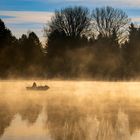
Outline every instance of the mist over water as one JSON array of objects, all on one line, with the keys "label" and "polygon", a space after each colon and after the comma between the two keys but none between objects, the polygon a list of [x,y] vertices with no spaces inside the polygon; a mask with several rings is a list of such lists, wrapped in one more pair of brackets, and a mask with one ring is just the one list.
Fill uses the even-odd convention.
[{"label": "mist over water", "polygon": [[49,90],[45,91],[29,91],[25,88],[32,85],[33,81],[15,80],[10,80],[8,81],[0,81],[0,140],[58,140],[140,140],[140,82],[104,82],[82,81],[42,81],[40,80],[36,81],[38,85],[43,85],[47,84],[50,88]]}]

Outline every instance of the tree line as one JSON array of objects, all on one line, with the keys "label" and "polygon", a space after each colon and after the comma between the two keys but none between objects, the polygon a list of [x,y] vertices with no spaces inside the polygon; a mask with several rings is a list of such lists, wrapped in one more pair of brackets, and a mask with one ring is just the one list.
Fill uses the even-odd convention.
[{"label": "tree line", "polygon": [[68,79],[75,78],[89,78],[97,80],[118,80],[135,79],[139,79],[140,71],[140,27],[130,22],[130,20],[126,13],[123,10],[107,6],[107,7],[96,8],[91,11],[87,8],[79,6],[77,7],[68,7],[60,10],[56,10],[53,17],[48,25],[44,30],[46,37],[46,44],[44,48],[41,43],[38,37],[34,32],[30,32],[26,35],[24,34],[18,39],[14,37],[9,29],[7,28],[2,20],[0,20],[0,78],[15,77],[23,77],[27,78],[31,77],[50,78],[64,78]]}]

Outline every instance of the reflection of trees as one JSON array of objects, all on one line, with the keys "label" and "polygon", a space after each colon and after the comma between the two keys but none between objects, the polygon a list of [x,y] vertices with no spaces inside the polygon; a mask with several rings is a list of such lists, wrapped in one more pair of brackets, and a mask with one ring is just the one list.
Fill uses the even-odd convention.
[{"label": "reflection of trees", "polygon": [[16,103],[13,102],[12,104],[5,101],[1,101],[0,99],[0,136],[2,136],[4,134],[5,128],[9,127],[11,123],[11,122],[14,118],[14,115],[15,117],[16,113],[19,113],[20,114],[23,120],[28,120],[29,123],[33,123],[37,120],[38,116],[40,113],[42,109],[42,106],[37,103],[34,102],[29,100],[27,101],[22,102],[18,104],[18,107],[12,108],[12,105]]},{"label": "reflection of trees", "polygon": [[47,108],[47,112],[48,118],[47,123],[52,137],[56,140],[80,140],[85,139],[85,134],[81,127],[80,126],[78,122],[83,116],[78,107],[71,105],[66,104],[68,103],[63,103],[61,104],[48,104]]},{"label": "reflection of trees", "polygon": [[[5,128],[9,127],[11,123],[11,122],[14,118],[14,115],[15,117],[16,113],[19,113],[20,114],[23,120],[28,120],[28,122],[32,124],[33,123],[36,121],[42,109],[42,106],[32,101],[28,100],[23,103],[24,102],[18,103],[18,107],[15,108],[11,108],[13,107],[10,105],[14,105],[15,107],[15,103],[13,102],[12,102],[13,104],[5,102],[0,100],[0,136],[4,134]],[[20,106],[22,107],[19,108],[19,106]]]},{"label": "reflection of trees", "polygon": [[131,113],[130,111],[129,118],[130,128],[130,132],[133,133],[136,129],[140,129],[140,111],[132,111]]},{"label": "reflection of trees", "polygon": [[[140,110],[139,105],[140,107],[140,103],[139,99],[135,100],[136,99],[130,99],[127,97],[117,97],[114,99],[109,100],[104,101],[103,107],[101,113],[96,113],[98,114],[97,116],[99,120],[105,119],[107,121],[113,126],[113,128],[117,129],[116,131],[123,131],[123,132],[120,132],[120,136],[121,134],[122,133],[124,134],[127,133],[129,138],[129,133],[132,134],[136,129],[140,129]],[[121,138],[124,140],[124,137]],[[120,113],[120,109],[122,110]],[[119,140],[121,139],[120,137]],[[127,138],[127,135],[126,136]]]},{"label": "reflection of trees", "polygon": [[103,119],[100,123],[97,136],[97,140],[115,140],[115,132],[112,126],[109,122],[110,121],[104,120]]},{"label": "reflection of trees", "polygon": [[116,130],[116,134],[117,140],[129,140],[130,136],[129,125],[128,115],[125,113],[123,113],[125,112],[120,109],[118,113],[118,114],[115,130]]},{"label": "reflection of trees", "polygon": [[5,130],[5,128],[9,127],[12,120],[13,120],[15,114],[16,113],[12,112],[12,109],[11,111],[9,107],[6,103],[2,102],[0,104],[0,136],[3,135],[3,134]]},{"label": "reflection of trees", "polygon": [[[110,115],[103,114],[99,114],[102,115],[97,117],[102,120],[97,120],[96,117],[86,115],[86,112],[80,112],[80,108],[73,106],[69,106],[66,104],[61,104],[50,105],[50,103],[47,107],[48,118],[47,123],[49,129],[52,137],[55,140],[119,140],[117,139],[121,137],[121,139],[125,138],[124,140],[128,137],[130,136],[129,133],[129,128],[128,115],[122,112],[108,112],[109,114]],[[115,115],[111,115],[111,114],[112,113],[115,113]],[[85,115],[82,114],[85,113]],[[115,125],[114,127],[112,126]]]},{"label": "reflection of trees", "polygon": [[[130,98],[124,97],[125,98],[120,97],[112,98],[105,99],[104,97],[97,103],[98,102],[91,103],[90,108],[88,103],[88,107],[83,101],[80,105],[76,105],[80,103],[76,102],[73,102],[71,98],[68,102],[67,100],[62,97],[60,98],[63,98],[62,100],[58,98],[57,99],[53,99],[53,104],[52,102],[48,102],[47,109],[47,113],[48,117],[47,124],[51,135],[54,140],[92,140],[104,140],[117,140],[127,140],[130,138],[130,134],[136,130],[138,128],[140,128],[140,120],[139,115],[140,117],[139,105],[137,104],[136,106],[136,101],[132,101],[128,99]],[[99,106],[96,109],[95,106]],[[138,100],[137,103],[139,103]],[[88,108],[87,110],[85,109]]]},{"label": "reflection of trees", "polygon": [[129,125],[128,115],[126,114],[121,110],[119,110],[117,114],[115,129],[113,126],[112,128],[112,124],[111,121],[106,120],[108,119],[102,119],[99,124],[98,132],[97,136],[97,140],[129,140],[130,136]]},{"label": "reflection of trees", "polygon": [[28,122],[32,124],[33,123],[35,123],[38,117],[42,110],[42,106],[39,104],[29,100],[27,101],[26,101],[19,111],[20,116],[21,114],[22,120],[28,120]]},{"label": "reflection of trees", "polygon": [[[140,129],[140,105],[137,105],[131,104],[130,103],[129,108],[126,109],[126,114],[127,112],[129,119],[129,123],[131,135],[136,129]],[[140,101],[139,102],[140,104]]]},{"label": "reflection of trees", "polygon": [[[130,137],[130,132],[133,133],[137,128],[140,129],[140,109],[139,107],[140,103],[138,99],[137,100],[133,99],[129,101],[126,97],[124,98],[119,98],[117,97],[113,99],[108,97],[108,99],[103,98],[96,102],[89,102],[90,104],[85,103],[85,98],[83,102],[79,102],[72,97],[69,98],[68,96],[64,97],[62,94],[60,98],[51,98],[53,99],[48,98],[47,103],[47,124],[48,128],[53,140],[103,140],[103,138],[103,137],[107,137],[104,140],[125,140],[128,137]],[[34,100],[27,99],[18,103],[18,107],[12,109],[12,105],[16,102],[9,103],[0,101],[0,137],[4,132],[5,128],[9,126],[15,114],[19,113],[22,119],[27,121],[31,124],[35,123],[38,117],[42,110],[42,106],[41,103]]]}]

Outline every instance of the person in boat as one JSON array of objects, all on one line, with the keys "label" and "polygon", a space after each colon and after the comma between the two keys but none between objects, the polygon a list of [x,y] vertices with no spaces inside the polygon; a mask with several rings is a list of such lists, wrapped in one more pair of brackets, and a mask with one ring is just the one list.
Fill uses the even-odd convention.
[{"label": "person in boat", "polygon": [[32,86],[34,88],[38,87],[37,86],[36,82],[34,82]]},{"label": "person in boat", "polygon": [[33,82],[33,85],[30,87],[26,87],[27,90],[45,90],[49,89],[49,86],[45,85],[46,86],[37,86],[36,82]]}]

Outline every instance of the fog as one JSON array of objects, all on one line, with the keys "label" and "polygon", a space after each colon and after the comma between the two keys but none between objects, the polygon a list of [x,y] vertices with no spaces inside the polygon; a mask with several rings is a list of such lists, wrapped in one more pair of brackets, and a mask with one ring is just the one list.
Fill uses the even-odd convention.
[{"label": "fog", "polygon": [[0,140],[9,140],[9,138],[13,140],[57,140],[136,140],[140,139],[140,93],[139,95],[140,87],[140,82],[107,82],[85,81],[61,81],[57,80],[53,81],[40,80],[36,80],[37,85],[47,85],[51,88],[46,91],[32,91],[26,90],[26,86],[31,86],[34,80],[4,80],[0,82]]}]

